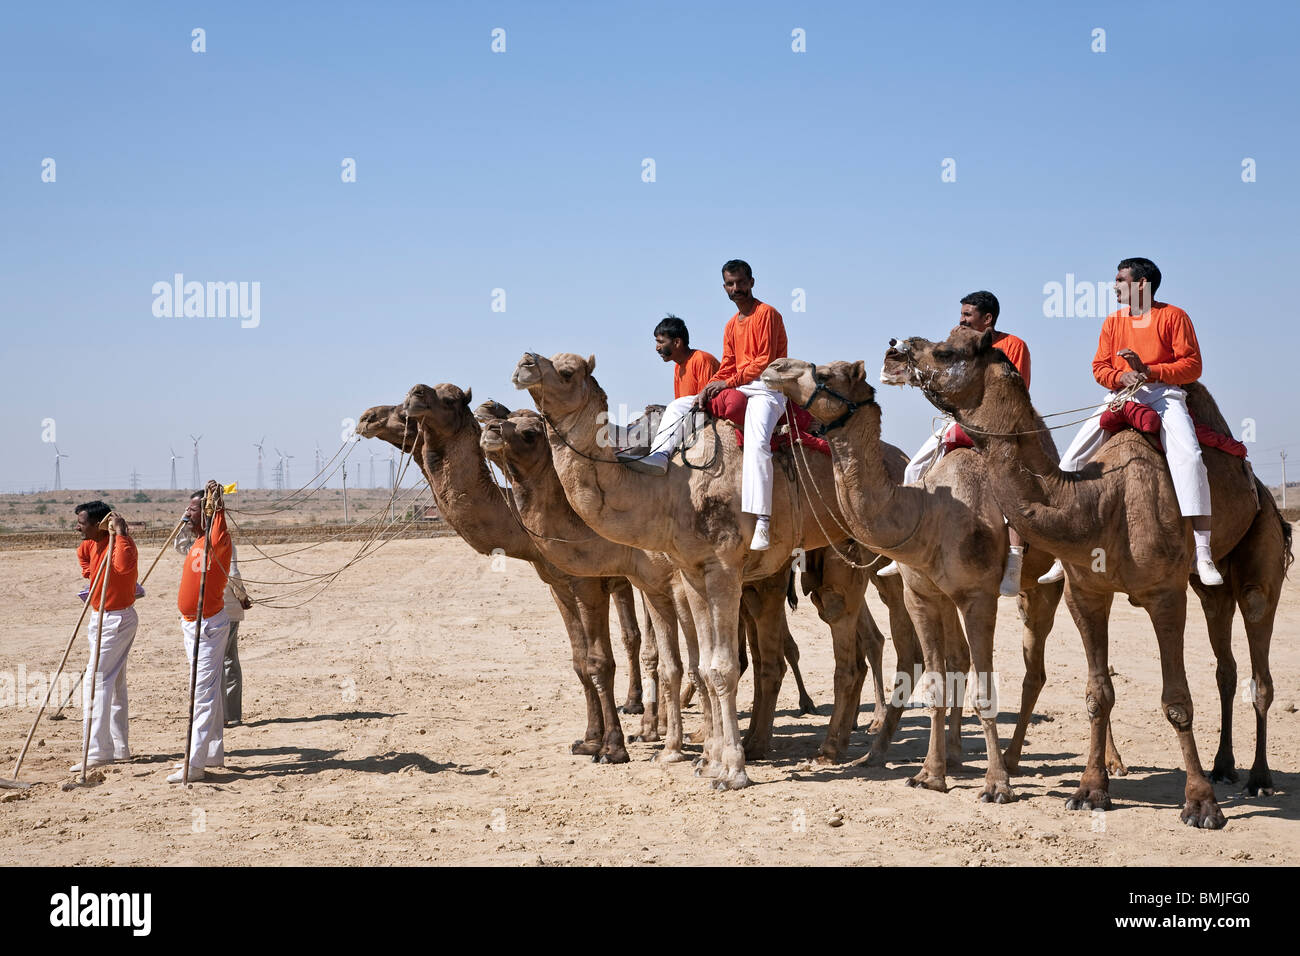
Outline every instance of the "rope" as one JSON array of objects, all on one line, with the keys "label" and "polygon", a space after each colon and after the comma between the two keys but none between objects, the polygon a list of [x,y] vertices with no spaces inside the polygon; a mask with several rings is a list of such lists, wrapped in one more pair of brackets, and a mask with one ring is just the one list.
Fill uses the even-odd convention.
[{"label": "rope", "polygon": [[[832,520],[849,540],[855,540],[852,532],[843,527],[813,481],[811,467],[806,458],[806,451],[802,443],[792,431],[793,444],[799,447],[799,454],[795,457],[795,471],[797,482],[803,490],[805,497],[811,498],[807,487],[811,486],[813,493],[826,509]],[[850,567],[860,570],[870,570],[883,557],[879,553],[871,563],[864,565],[855,562],[837,548],[832,537],[822,524],[814,507],[812,511],[814,519],[832,551]],[[799,468],[799,458],[802,458],[808,475],[806,482]],[[785,417],[789,423],[787,405]]]},{"label": "rope", "polygon": [[[284,497],[271,502],[272,506],[293,501],[299,494],[309,488],[322,474],[326,475],[320,484],[301,500],[298,504],[307,501],[321,489],[333,474],[343,464],[360,443],[359,436],[356,440],[346,439],[321,469],[303,486]],[[293,509],[290,505],[282,508],[273,507],[266,511],[247,511],[240,509],[227,508],[227,513],[232,512],[249,516],[266,516],[276,514]],[[344,456],[342,460],[325,474],[325,471],[348,445],[352,446]]]}]

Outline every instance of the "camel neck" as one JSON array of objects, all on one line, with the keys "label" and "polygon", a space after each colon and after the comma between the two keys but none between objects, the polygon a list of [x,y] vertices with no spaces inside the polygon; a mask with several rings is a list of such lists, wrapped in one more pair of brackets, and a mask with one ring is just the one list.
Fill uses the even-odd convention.
[{"label": "camel neck", "polygon": [[492,477],[479,445],[479,426],[471,417],[452,435],[443,441],[422,426],[422,466],[443,519],[472,547],[481,554],[491,554],[499,550],[508,556],[535,561],[538,555],[530,539],[519,525]]}]

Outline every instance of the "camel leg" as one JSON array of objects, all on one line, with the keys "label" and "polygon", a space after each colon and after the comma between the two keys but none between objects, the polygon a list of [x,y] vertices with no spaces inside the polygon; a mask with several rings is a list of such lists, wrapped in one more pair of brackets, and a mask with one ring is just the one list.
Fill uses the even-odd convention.
[{"label": "camel leg", "polygon": [[755,700],[748,731],[741,742],[747,760],[763,759],[770,748],[777,701],[785,669],[783,645],[790,637],[784,612],[785,588],[788,570],[744,589],[742,601],[746,617],[752,620],[755,632],[754,676]]},{"label": "camel leg", "polygon": [[1020,709],[1013,736],[1004,754],[1004,760],[1009,773],[1017,773],[1028,726],[1032,717],[1033,709],[1045,683],[1045,646],[1063,590],[1063,584],[1059,582],[1047,585],[1033,585],[1019,593],[1017,603],[1022,623],[1022,652],[1025,668]]},{"label": "camel leg", "polygon": [[[629,673],[629,685],[625,703],[618,708],[620,713],[640,715],[644,712],[641,659],[642,635],[637,617],[634,590],[630,587],[616,589],[612,596],[618,615],[622,642],[625,649]],[[646,670],[653,680],[654,670]],[[653,646],[653,642],[647,642],[648,646]]]},{"label": "camel leg", "polygon": [[1111,806],[1108,775],[1104,761],[1105,738],[1109,728],[1109,718],[1114,701],[1114,692],[1108,669],[1108,619],[1113,598],[1113,592],[1091,592],[1077,589],[1072,585],[1065,589],[1066,602],[1082,638],[1088,670],[1085,704],[1090,724],[1090,743],[1084,772],[1080,786],[1066,802],[1067,810],[1108,810]]},{"label": "camel leg", "polygon": [[[834,700],[832,716],[824,739],[814,759],[819,763],[831,763],[841,759],[847,749],[860,705],[862,688],[867,671],[866,656],[868,647],[875,639],[867,634],[873,631],[881,646],[884,640],[865,609],[865,577],[836,559],[827,558],[822,555],[820,581],[811,591],[811,597],[819,616],[831,629],[834,660]],[[883,700],[883,686],[879,692]]]},{"label": "camel leg", "polygon": [[586,668],[597,695],[603,722],[602,746],[595,758],[599,763],[625,763],[630,759],[625,747],[623,733],[614,696],[614,683],[615,669],[609,632],[609,586],[612,579],[592,578],[574,578],[574,592],[578,602],[578,609],[588,638]]},{"label": "camel leg", "polygon": [[[684,710],[689,703],[691,695],[704,685],[699,671],[700,655],[699,643],[692,610],[680,582],[674,593],[674,597],[678,611],[677,619],[682,630],[687,648],[687,664],[686,675],[690,685],[682,691],[680,708]],[[692,743],[703,743],[707,738],[712,722],[711,698],[707,692],[700,691],[702,722],[701,728],[686,736],[686,741]]]},{"label": "camel leg", "polygon": [[[702,702],[707,698],[705,731],[701,756],[696,763],[696,775],[715,777],[723,771],[722,754],[724,739],[722,727],[722,711],[714,683],[709,677],[709,669],[712,665],[714,643],[718,638],[717,625],[705,585],[705,575],[698,571],[688,572],[684,570],[680,574],[695,626],[698,648],[699,680]],[[737,594],[737,612],[740,598]]]},{"label": "camel leg", "polygon": [[1225,578],[1225,586],[1205,587],[1194,574],[1189,583],[1199,599],[1205,616],[1210,644],[1216,659],[1216,679],[1221,709],[1220,740],[1210,775],[1213,782],[1234,782],[1239,779],[1235,766],[1232,738],[1232,715],[1237,682],[1237,668],[1231,646],[1232,626],[1235,609],[1230,562],[1221,561]]},{"label": "camel leg", "polygon": [[648,608],[653,632],[660,644],[658,652],[658,670],[664,681],[661,698],[666,719],[665,744],[655,759],[666,763],[677,762],[687,759],[682,750],[682,725],[679,701],[681,674],[681,664],[677,641],[677,612],[671,594],[647,595]]},{"label": "camel leg", "polygon": [[569,749],[572,754],[597,755],[601,750],[604,734],[604,728],[599,698],[587,670],[587,642],[576,599],[571,589],[565,584],[551,584],[550,589],[565,626],[570,641],[573,668],[583,688],[587,714],[587,727],[582,739],[574,742]]},{"label": "camel leg", "polygon": [[1215,797],[1212,785],[1203,772],[1192,729],[1193,705],[1186,678],[1183,643],[1186,611],[1186,590],[1160,592],[1142,602],[1155,628],[1160,650],[1163,679],[1161,701],[1165,715],[1176,731],[1183,756],[1186,773],[1185,805],[1179,817],[1183,823],[1205,829],[1221,829],[1226,822]]},{"label": "camel leg", "polygon": [[948,715],[947,762],[954,767],[960,767],[963,756],[961,737],[961,725],[965,700],[964,688],[971,666],[971,655],[956,606],[947,596],[942,596],[943,643],[946,662],[944,669],[945,686],[960,689],[960,692],[948,695],[949,711]]},{"label": "camel leg", "polygon": [[[714,689],[722,740],[718,749],[721,765],[714,785],[719,789],[738,789],[748,786],[749,782],[745,767],[745,756],[740,736],[736,703],[736,690],[739,677],[737,654],[737,628],[741,591],[739,570],[722,566],[705,568],[703,579],[707,592],[706,607],[700,609],[712,623],[713,637],[705,678]],[[696,596],[704,597],[693,588],[692,610],[696,609]]]},{"label": "camel leg", "polygon": [[981,802],[1006,803],[1014,801],[1016,796],[1010,785],[1008,772],[1003,757],[997,730],[998,695],[994,670],[993,645],[997,606],[997,594],[980,594],[966,600],[961,612],[974,669],[973,707],[983,729],[986,743],[987,763],[985,786],[979,798]]},{"label": "camel leg", "polygon": [[944,612],[939,603],[939,599],[947,600],[937,590],[932,594],[917,594],[909,581],[905,591],[908,610],[917,630],[925,668],[921,683],[922,701],[929,715],[931,724],[928,751],[921,770],[907,781],[908,785],[946,792],[946,752],[944,726],[946,712],[946,673],[948,663],[944,645]]},{"label": "camel leg", "polygon": [[1273,603],[1266,620],[1246,620],[1245,627],[1247,633],[1254,685],[1253,690],[1253,704],[1256,716],[1256,745],[1253,763],[1244,793],[1248,796],[1271,796],[1274,792],[1274,785],[1267,759],[1267,714],[1273,699],[1273,686],[1269,664],[1269,651],[1274,621],[1272,612],[1276,610],[1276,592]]},{"label": "camel leg", "polygon": [[867,668],[872,678],[873,690],[875,700],[872,719],[866,728],[866,732],[871,735],[878,734],[884,725],[887,708],[883,682],[883,650],[885,639],[872,617],[864,599],[860,609],[856,629],[860,653],[866,662]]},{"label": "camel leg", "polygon": [[896,662],[893,688],[886,706],[883,723],[873,739],[868,753],[854,761],[851,765],[884,766],[886,754],[911,693],[922,658],[920,646],[913,620],[908,612],[901,578],[897,576],[882,578],[872,574],[870,576],[889,612],[891,640],[894,646]]},{"label": "camel leg", "polygon": [[799,715],[816,714],[816,706],[807,690],[799,667],[800,651],[793,637],[789,632],[787,627],[784,648],[785,659],[790,668],[797,687],[799,699]]}]

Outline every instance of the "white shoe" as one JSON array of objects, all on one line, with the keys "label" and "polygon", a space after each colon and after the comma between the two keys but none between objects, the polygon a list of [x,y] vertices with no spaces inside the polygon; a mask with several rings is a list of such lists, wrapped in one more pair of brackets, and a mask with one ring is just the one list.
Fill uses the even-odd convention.
[{"label": "white shoe", "polygon": [[1064,578],[1064,571],[1063,566],[1060,560],[1056,559],[1048,571],[1037,579],[1039,584],[1049,584],[1057,582]]},{"label": "white shoe", "polygon": [[[206,776],[205,771],[201,768],[190,768],[189,777],[189,782],[193,782],[201,780]],[[184,771],[183,768],[175,771],[166,778],[168,783],[181,783],[184,779]]]},{"label": "white shoe", "polygon": [[[114,761],[102,761],[90,760],[89,762],[88,769],[92,770],[101,767],[106,766]],[[69,772],[78,773],[82,771],[82,765],[80,761],[70,767]]]},{"label": "white shoe", "polygon": [[1003,596],[1017,596],[1021,588],[1021,574],[1024,555],[1010,551],[1007,556],[1005,570],[999,586],[999,594]]},{"label": "white shoe", "polygon": [[769,522],[757,522],[755,530],[750,546],[750,550],[755,551],[761,551],[766,550],[770,547],[769,528]]},{"label": "white shoe", "polygon": [[[216,764],[205,764],[205,769],[215,769],[224,770],[225,768],[224,762]],[[184,766],[184,762],[178,762],[172,765],[172,769],[179,770]]]},{"label": "white shoe", "polygon": [[647,474],[661,476],[666,474],[669,461],[669,455],[661,451],[652,453],[643,457],[635,454],[629,454],[625,452],[619,452],[616,456],[620,462],[635,471]]},{"label": "white shoe", "polygon": [[877,576],[882,577],[894,576],[899,574],[899,566],[896,561],[892,561],[877,571]]},{"label": "white shoe", "polygon": [[1219,586],[1224,584],[1224,580],[1213,562],[1211,558],[1199,558],[1196,563],[1197,574],[1203,584],[1207,586]]}]

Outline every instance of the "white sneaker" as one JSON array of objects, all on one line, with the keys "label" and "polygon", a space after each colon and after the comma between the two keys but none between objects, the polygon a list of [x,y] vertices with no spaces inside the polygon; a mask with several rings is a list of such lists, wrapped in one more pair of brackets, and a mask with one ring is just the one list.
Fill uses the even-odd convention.
[{"label": "white sneaker", "polygon": [[1005,570],[999,586],[999,593],[1003,596],[1017,596],[1021,588],[1021,575],[1023,560],[1023,553],[1009,552],[1007,556]]},{"label": "white sneaker", "polygon": [[[92,770],[101,767],[106,766],[114,761],[105,761],[89,760],[88,769]],[[78,762],[70,767],[69,772],[78,773],[82,771],[82,763]]]},{"label": "white sneaker", "polygon": [[1064,578],[1064,571],[1063,566],[1060,560],[1056,559],[1048,571],[1037,579],[1039,584],[1048,584],[1057,582]]},{"label": "white sneaker", "polygon": [[894,576],[899,574],[899,566],[896,561],[892,561],[877,571],[877,576],[882,577]]},{"label": "white sneaker", "polygon": [[1203,584],[1207,586],[1219,586],[1224,584],[1224,580],[1213,562],[1211,558],[1198,558],[1196,564],[1197,570],[1197,574]]},{"label": "white sneaker", "polygon": [[750,550],[757,551],[767,550],[770,546],[769,529],[769,522],[757,522],[755,530],[750,546]]},{"label": "white sneaker", "polygon": [[662,476],[666,474],[669,461],[669,455],[661,451],[652,453],[643,457],[635,454],[619,453],[616,456],[620,462],[635,471],[647,474]]},{"label": "white sneaker", "polygon": [[[191,768],[189,774],[189,782],[201,781],[206,776],[205,771],[201,768]],[[184,779],[184,771],[183,768],[175,771],[166,778],[168,783],[181,783]]]}]

